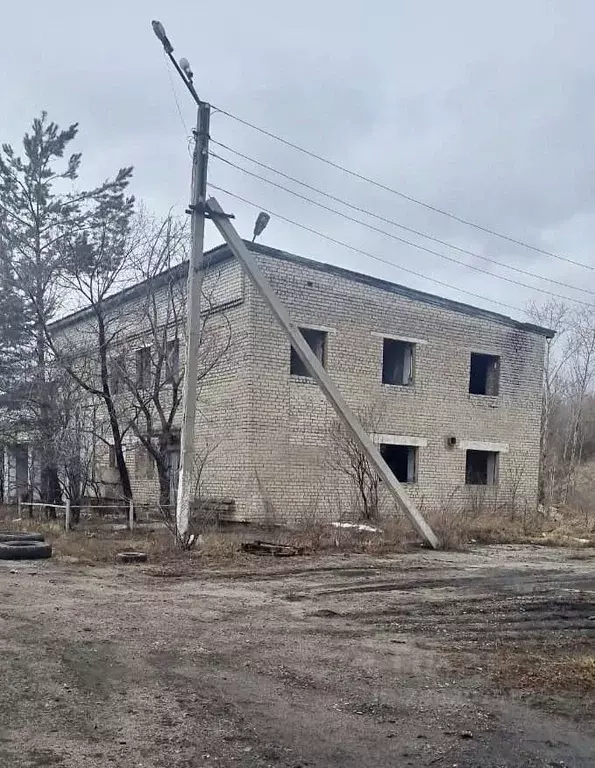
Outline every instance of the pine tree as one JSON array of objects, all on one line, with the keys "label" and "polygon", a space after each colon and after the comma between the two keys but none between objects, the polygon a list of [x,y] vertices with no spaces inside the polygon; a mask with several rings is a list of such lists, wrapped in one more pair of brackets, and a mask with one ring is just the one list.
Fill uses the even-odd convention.
[{"label": "pine tree", "polygon": [[77,191],[74,187],[81,161],[81,153],[66,154],[79,129],[76,123],[63,130],[43,113],[32,122],[31,133],[26,133],[23,140],[23,157],[17,155],[11,145],[3,144],[0,153],[0,240],[5,246],[0,253],[0,259],[17,293],[25,301],[28,311],[33,315],[31,342],[35,396],[38,400],[36,432],[39,440],[38,452],[41,458],[41,493],[44,500],[57,502],[60,492],[57,470],[51,454],[43,448],[52,444],[52,405],[48,380],[48,354],[47,327],[65,299],[60,280],[65,268],[65,241],[78,237],[94,222],[98,206],[110,206],[112,200],[121,196],[131,176],[132,168],[121,169],[116,177],[91,190]]},{"label": "pine tree", "polygon": [[25,299],[17,290],[10,272],[6,267],[7,262],[0,258],[0,395],[7,397],[22,383],[27,374],[27,370],[32,323],[32,315]]}]

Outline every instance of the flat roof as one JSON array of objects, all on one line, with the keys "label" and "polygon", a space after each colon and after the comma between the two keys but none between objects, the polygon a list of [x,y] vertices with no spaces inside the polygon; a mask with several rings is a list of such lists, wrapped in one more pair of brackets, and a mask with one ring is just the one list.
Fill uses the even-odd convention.
[{"label": "flat roof", "polygon": [[[555,331],[530,323],[521,322],[505,315],[421,291],[355,271],[307,258],[257,243],[244,241],[247,247],[254,253],[263,255],[341,277],[420,302],[451,311],[476,317],[551,338],[555,335]],[[143,295],[147,279],[111,295],[105,302],[106,307],[111,308]],[[172,280],[183,279],[187,275],[188,261],[168,269],[152,279],[158,287]],[[205,268],[208,269],[223,261],[234,258],[227,244],[223,244],[205,253]],[[90,309],[82,309],[57,320],[50,325],[54,329],[69,327],[90,314]]]}]

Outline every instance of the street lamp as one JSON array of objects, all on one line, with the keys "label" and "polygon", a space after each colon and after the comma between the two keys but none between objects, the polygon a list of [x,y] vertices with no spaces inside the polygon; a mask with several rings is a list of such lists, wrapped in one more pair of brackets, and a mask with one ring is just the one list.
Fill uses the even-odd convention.
[{"label": "street lamp", "polygon": [[184,57],[182,57],[179,62],[180,67],[186,76],[189,82],[192,83],[193,77],[193,73],[189,64],[188,60]]},{"label": "street lamp", "polygon": [[151,23],[155,34],[162,44],[167,54],[171,54],[174,50],[166,34],[165,29],[161,22],[157,20],[153,20]]},{"label": "street lamp", "polygon": [[268,224],[270,220],[270,216],[268,213],[261,211],[258,215],[254,227],[252,242],[255,242],[256,238],[262,233]]}]

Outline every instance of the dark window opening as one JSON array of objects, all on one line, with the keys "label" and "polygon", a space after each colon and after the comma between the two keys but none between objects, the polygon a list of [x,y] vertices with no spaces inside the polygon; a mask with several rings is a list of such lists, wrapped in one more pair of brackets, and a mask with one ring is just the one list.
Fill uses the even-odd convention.
[{"label": "dark window opening", "polygon": [[471,485],[493,485],[497,483],[498,463],[498,452],[474,450],[467,450],[466,455],[466,484]]},{"label": "dark window opening", "polygon": [[386,338],[383,341],[382,383],[397,385],[411,385],[413,382],[413,364],[414,346],[412,343]]},{"label": "dark window opening", "polygon": [[[325,365],[327,332],[313,329],[303,328],[299,329],[312,351],[323,366]],[[309,372],[292,345],[290,359],[290,374],[300,376],[310,376]]]},{"label": "dark window opening", "polygon": [[111,393],[115,395],[123,391],[125,382],[125,364],[123,356],[119,356],[111,361],[110,366]]},{"label": "dark window opening", "polygon": [[166,382],[172,383],[178,380],[180,367],[179,366],[179,343],[178,339],[167,341],[166,350],[166,357],[165,361],[166,367]]},{"label": "dark window opening", "polygon": [[150,479],[153,477],[155,464],[153,456],[143,444],[138,444],[135,449],[135,472],[137,479]]},{"label": "dark window opening", "polygon": [[408,483],[412,483],[416,482],[417,470],[417,450],[415,446],[386,444],[380,444],[380,452],[382,456],[399,482]]},{"label": "dark window opening", "polygon": [[497,356],[475,353],[471,353],[470,364],[469,392],[473,394],[497,396],[499,392],[499,380],[500,358]]},{"label": "dark window opening", "polygon": [[151,347],[144,347],[136,351],[136,384],[139,389],[148,389],[151,384]]}]

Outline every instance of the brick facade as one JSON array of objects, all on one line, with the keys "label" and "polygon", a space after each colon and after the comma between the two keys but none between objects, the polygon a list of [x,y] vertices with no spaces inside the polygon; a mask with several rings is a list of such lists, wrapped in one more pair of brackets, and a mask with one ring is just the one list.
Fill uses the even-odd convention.
[{"label": "brick facade", "polygon": [[[298,326],[326,331],[325,366],[351,407],[374,418],[367,426],[380,443],[402,442],[415,448],[415,482],[405,484],[408,492],[423,509],[473,503],[479,492],[484,502],[498,506],[515,498],[515,503],[531,507],[536,505],[544,354],[547,331],[501,316],[258,246],[254,249],[261,267]],[[200,386],[196,432],[197,449],[209,451],[200,491],[207,498],[233,499],[237,519],[289,521],[314,515],[327,517],[348,514],[353,506],[352,487],[335,463],[334,412],[312,379],[290,374],[290,344],[259,295],[224,248],[214,250],[209,273],[218,290],[217,309],[210,318],[211,334],[230,329],[232,344]],[[412,383],[403,385],[382,383],[384,338],[401,339],[412,345]],[[499,356],[498,395],[478,395],[468,393],[471,352]],[[479,486],[466,484],[466,450],[487,450],[497,452],[497,483]],[[127,456],[138,501],[151,502],[157,499],[157,481],[131,439]],[[134,316],[135,294],[121,298],[115,311],[125,317]],[[76,334],[77,322],[70,321],[69,334]],[[138,327],[133,335],[141,340],[144,329]]]}]

